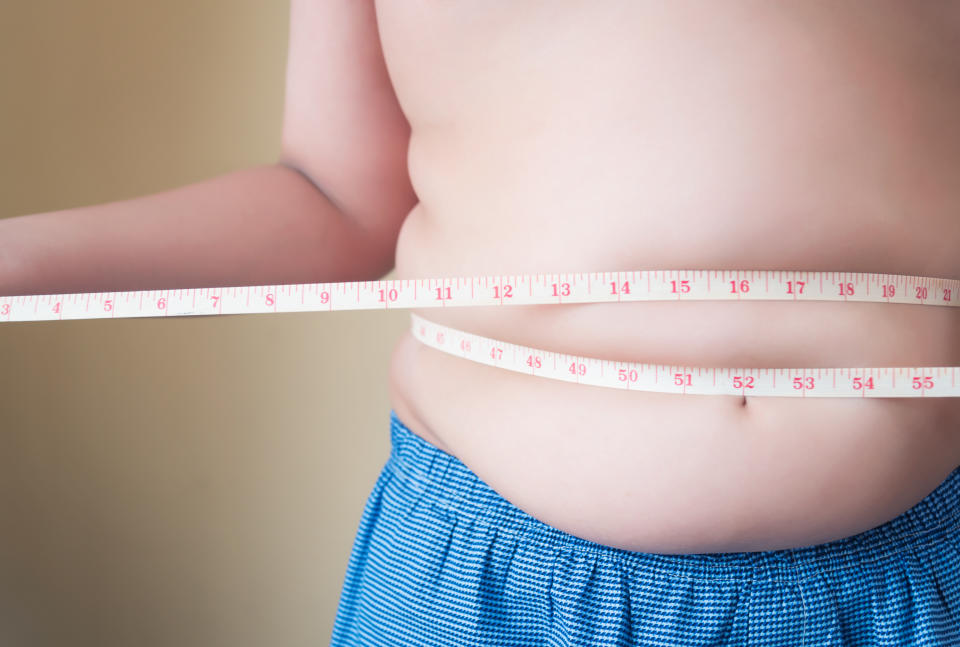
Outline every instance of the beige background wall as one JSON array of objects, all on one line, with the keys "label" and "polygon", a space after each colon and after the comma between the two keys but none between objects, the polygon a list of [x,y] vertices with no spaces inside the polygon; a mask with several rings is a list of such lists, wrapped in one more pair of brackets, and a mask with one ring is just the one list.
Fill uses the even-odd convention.
[{"label": "beige background wall", "polygon": [[[389,451],[386,363],[392,344],[407,323],[406,314],[376,312],[0,324],[0,645],[291,646],[327,644],[353,536],[367,495]],[[277,158],[283,93],[288,3],[274,0],[33,0],[0,3],[0,217],[114,200],[160,190]]]}]

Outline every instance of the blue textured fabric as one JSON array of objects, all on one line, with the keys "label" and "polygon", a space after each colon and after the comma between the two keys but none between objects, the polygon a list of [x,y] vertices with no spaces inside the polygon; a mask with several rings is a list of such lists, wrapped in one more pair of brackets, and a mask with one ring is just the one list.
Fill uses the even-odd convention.
[{"label": "blue textured fabric", "polygon": [[584,540],[540,522],[502,498],[457,459],[414,435],[391,411],[391,454],[366,504],[345,577],[332,638],[333,645],[446,647],[488,645],[506,646],[627,645],[780,645],[792,647],[822,645],[960,645],[960,467],[915,507],[883,525],[837,541],[798,549],[756,552],[667,555],[627,551]]}]

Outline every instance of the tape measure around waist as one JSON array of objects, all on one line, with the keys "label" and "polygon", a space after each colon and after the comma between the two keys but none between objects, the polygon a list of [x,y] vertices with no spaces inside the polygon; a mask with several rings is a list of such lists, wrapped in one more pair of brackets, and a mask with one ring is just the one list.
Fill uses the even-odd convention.
[{"label": "tape measure around waist", "polygon": [[12,296],[0,296],[0,322],[14,322],[77,319],[186,316],[346,310],[616,302],[689,300],[750,301],[823,301],[868,302],[960,307],[960,280],[891,274],[755,270],[639,270],[635,271],[467,277],[225,287]]},{"label": "tape measure around waist", "polygon": [[[0,297],[0,322],[216,315],[378,309],[699,300],[742,301],[828,301],[888,303],[960,307],[960,280],[891,274],[765,270],[638,270],[630,271],[512,275],[253,286],[14,296]],[[670,367],[579,358],[498,342],[433,324],[414,315],[414,336],[433,347],[491,365],[574,382],[657,392],[748,395],[894,397],[960,396],[960,367],[775,369],[749,369]],[[491,352],[500,347],[510,360],[465,351],[461,343]],[[449,341],[437,344],[437,333]]]},{"label": "tape measure around waist", "polygon": [[565,354],[513,344],[469,333],[432,322],[411,312],[411,330],[414,337],[426,345],[452,355],[480,363],[521,373],[575,383],[637,391],[681,394],[806,397],[960,397],[960,367],[812,368],[726,368],[665,365],[607,360]]}]

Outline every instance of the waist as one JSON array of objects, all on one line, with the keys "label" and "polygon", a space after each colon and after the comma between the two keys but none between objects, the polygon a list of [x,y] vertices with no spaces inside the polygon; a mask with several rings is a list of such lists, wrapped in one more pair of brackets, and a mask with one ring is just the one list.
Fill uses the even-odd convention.
[{"label": "waist", "polygon": [[[476,224],[463,222],[465,215],[420,205],[407,217],[397,242],[395,275],[399,279],[436,277],[648,269],[783,270],[837,272],[880,272],[960,280],[960,266],[950,244],[959,232],[944,213],[915,219],[914,230],[922,233],[923,244],[888,230],[887,218],[860,216],[833,220],[822,212],[794,234],[774,237],[759,245],[757,218],[737,217],[729,204],[722,207],[674,210],[666,220],[639,209],[634,215],[612,212],[566,216],[562,206],[551,223],[546,205],[510,218],[496,210]],[[599,303],[413,310],[431,321],[483,336],[560,353],[623,361],[702,366],[808,367],[845,366],[960,366],[960,308],[866,302],[682,301]],[[797,228],[782,211],[772,212],[763,227],[789,233]],[[838,244],[838,237],[857,244]]]},{"label": "waist", "polygon": [[[457,457],[511,501],[554,526],[604,544],[651,551],[764,550],[834,540],[877,525],[913,505],[960,462],[960,398],[796,399],[746,398],[618,391],[546,380],[473,363],[441,353],[407,336],[393,362],[394,405],[418,435]],[[496,339],[567,353],[619,360],[707,366],[958,366],[956,309],[871,303],[705,302],[655,302],[415,310],[428,320]]]},{"label": "waist", "polygon": [[455,456],[515,505],[553,526],[594,541],[633,550],[694,552],[718,550],[761,550],[797,546],[844,537],[890,519],[929,492],[960,459],[960,399],[754,398],[744,407],[740,397],[631,392],[547,380],[481,365],[442,353],[406,335],[397,348],[391,370],[392,404],[412,430],[430,443]]},{"label": "waist", "polygon": [[955,309],[894,304],[817,302],[675,302],[600,303],[414,310],[416,314],[442,325],[519,345],[546,349],[557,353],[619,361],[692,366],[769,367],[906,366],[960,366],[960,313]]}]

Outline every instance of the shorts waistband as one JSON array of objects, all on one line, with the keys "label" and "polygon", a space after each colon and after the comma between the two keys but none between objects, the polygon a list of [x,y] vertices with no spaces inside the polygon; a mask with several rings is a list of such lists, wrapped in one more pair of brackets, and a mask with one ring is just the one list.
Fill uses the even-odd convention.
[{"label": "shorts waistband", "polygon": [[897,552],[934,543],[960,527],[960,466],[920,502],[888,522],[858,534],[831,542],[793,549],[745,552],[682,554],[665,554],[630,551],[585,540],[548,525],[531,516],[502,497],[455,457],[430,444],[415,434],[391,411],[391,452],[386,467],[421,496],[450,511],[471,517],[483,517],[506,531],[522,532],[563,549],[602,553],[621,561],[624,567],[653,573],[701,579],[741,580],[768,577],[796,581],[820,576],[826,571],[855,567],[887,557]]}]

